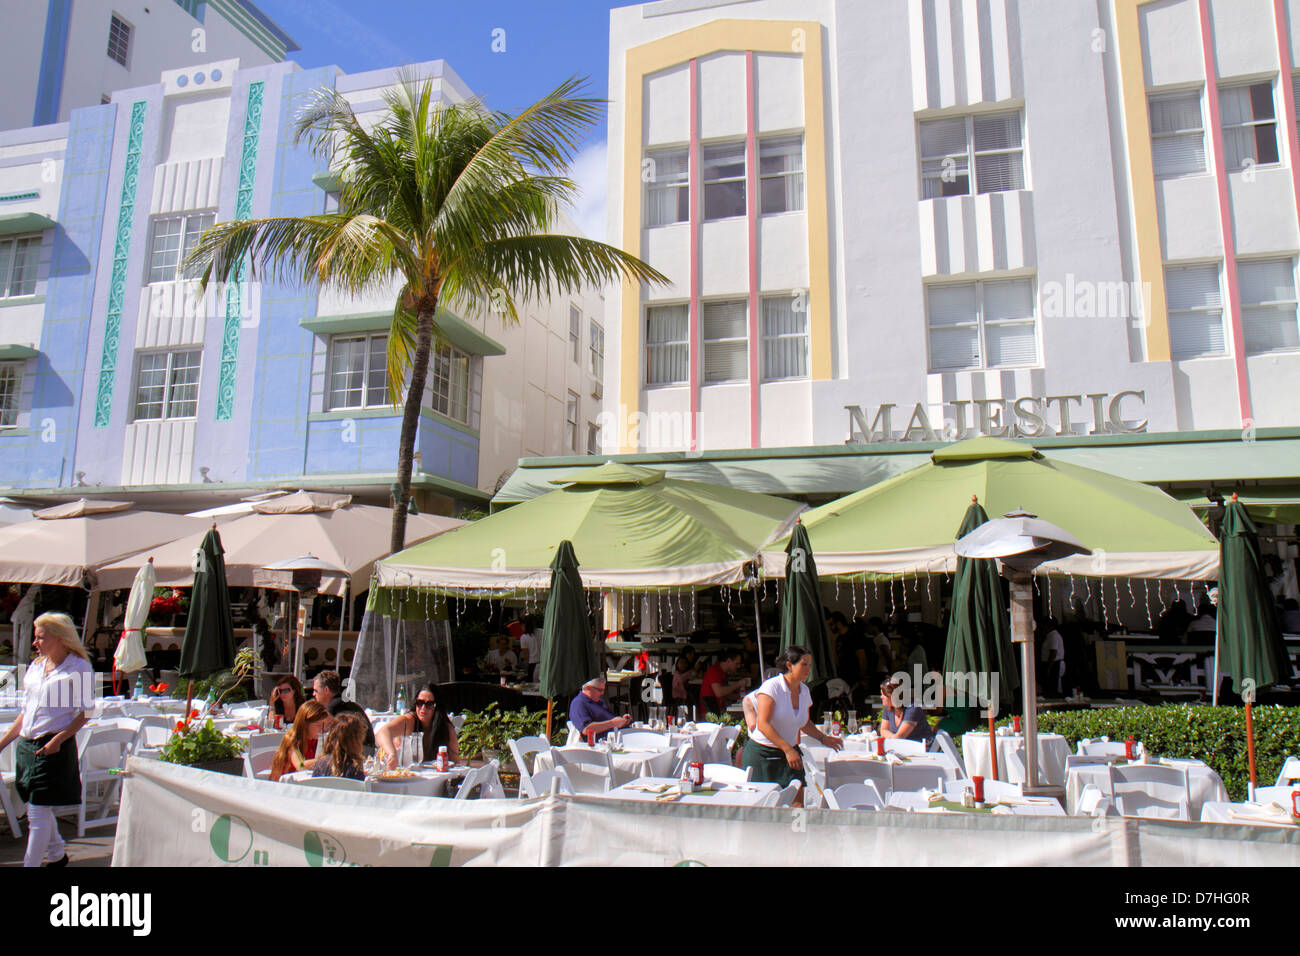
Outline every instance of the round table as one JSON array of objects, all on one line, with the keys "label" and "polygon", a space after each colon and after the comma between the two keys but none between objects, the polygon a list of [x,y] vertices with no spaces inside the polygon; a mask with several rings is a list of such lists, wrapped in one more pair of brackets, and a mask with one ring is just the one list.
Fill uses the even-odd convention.
[{"label": "round table", "polygon": [[[676,750],[672,747],[659,751],[632,749],[611,754],[613,769],[612,786],[616,787],[642,777],[667,777],[672,774],[676,760]],[[549,750],[536,754],[533,773],[554,769],[554,761]],[[590,752],[590,748],[583,746],[555,748],[556,749],[578,752]]]},{"label": "round table", "polygon": [[[1040,781],[1050,786],[1059,787],[1065,784],[1065,761],[1070,752],[1066,738],[1060,734],[1040,733],[1037,737]],[[987,731],[971,731],[962,736],[962,756],[969,775],[993,779],[988,735]],[[997,735],[998,780],[1023,783],[1025,780],[1012,780],[1008,775],[1009,758],[1018,753],[1027,770],[1027,761],[1023,753],[1024,745],[1024,734]]]}]

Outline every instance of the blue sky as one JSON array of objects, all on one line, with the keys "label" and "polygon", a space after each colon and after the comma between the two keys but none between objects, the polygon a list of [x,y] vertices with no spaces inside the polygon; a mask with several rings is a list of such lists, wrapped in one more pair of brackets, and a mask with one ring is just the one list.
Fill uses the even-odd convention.
[{"label": "blue sky", "polygon": [[[609,8],[631,4],[606,0],[368,0],[256,0],[259,6],[303,47],[290,57],[305,67],[336,65],[348,73],[442,58],[494,108],[517,112],[572,75],[590,77],[590,95],[607,97]],[[585,233],[604,239],[605,129],[603,123],[590,134],[573,166],[572,175],[582,188],[582,197],[572,214]]]}]

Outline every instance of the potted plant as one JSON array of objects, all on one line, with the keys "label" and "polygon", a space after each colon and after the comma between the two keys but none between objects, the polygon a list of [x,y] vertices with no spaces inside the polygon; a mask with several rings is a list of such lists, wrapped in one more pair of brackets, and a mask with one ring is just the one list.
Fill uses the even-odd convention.
[{"label": "potted plant", "polygon": [[522,710],[515,712],[501,712],[493,701],[479,713],[465,712],[464,722],[458,734],[458,748],[460,756],[465,759],[481,758],[485,761],[498,758],[501,778],[504,786],[518,786],[518,772],[508,747],[508,741],[526,736],[540,735],[545,732],[545,712],[532,713]]},{"label": "potted plant", "polygon": [[215,728],[212,720],[208,719],[201,727],[181,721],[176,722],[176,731],[160,752],[159,761],[239,776],[244,774],[243,753],[246,745],[240,738],[223,734]]}]

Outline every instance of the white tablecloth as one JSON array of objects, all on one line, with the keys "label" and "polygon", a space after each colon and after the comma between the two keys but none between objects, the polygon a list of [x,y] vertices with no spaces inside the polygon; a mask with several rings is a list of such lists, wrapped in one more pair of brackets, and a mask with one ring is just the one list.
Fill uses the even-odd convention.
[{"label": "white tablecloth", "polygon": [[[1228,795],[1220,776],[1200,760],[1177,758],[1160,758],[1161,765],[1187,769],[1191,804],[1190,809],[1192,820],[1199,820],[1203,805],[1208,802],[1228,802]],[[1112,797],[1108,765],[1088,765],[1072,768],[1065,782],[1068,813],[1075,815],[1079,795],[1088,784],[1096,785],[1108,799]]]},{"label": "white tablecloth", "polygon": [[1279,817],[1275,818],[1260,804],[1219,802],[1210,800],[1202,805],[1200,818],[1202,822],[1230,823],[1239,825],[1266,826],[1293,828],[1297,826],[1293,818],[1287,819]]},{"label": "white tablecloth", "polygon": [[[1068,742],[1061,734],[1041,733],[1037,735],[1040,779],[1050,786],[1062,786],[1065,782],[1065,761],[1070,752]],[[993,779],[988,736],[987,731],[973,731],[965,734],[962,739],[962,757],[969,775]],[[1024,734],[1004,736],[997,736],[998,774],[997,779],[1011,782],[1008,776],[1008,756],[1016,753],[1024,747]],[[1027,766],[1027,761],[1022,754],[1022,762]]]},{"label": "white tablecloth", "polygon": [[[899,763],[909,766],[934,766],[942,771],[945,781],[957,781],[962,779],[959,767],[948,755],[941,753],[927,753],[901,758]],[[839,752],[832,751],[831,748],[819,745],[804,744],[819,769],[825,773],[827,761],[873,759],[880,759],[865,750],[855,750],[847,748]]]},{"label": "white tablecloth", "polygon": [[[676,759],[675,749],[670,748],[660,751],[634,750],[612,754],[613,772],[612,786],[618,786],[642,777],[667,777],[672,773]],[[554,769],[554,762],[549,751],[537,753],[534,763],[534,773]],[[558,748],[567,751],[590,752],[590,748],[583,746]]]},{"label": "white tablecloth", "polygon": [[[691,793],[671,803],[678,804],[749,806],[758,806],[774,792],[780,789],[776,783],[752,782],[744,785],[735,785],[710,793]],[[660,794],[646,792],[637,788],[668,785],[675,789],[680,782],[670,777],[647,777],[638,778],[598,796],[605,799],[613,799],[654,802]]]},{"label": "white tablecloth", "polygon": [[[446,773],[439,773],[422,768],[416,771],[419,776],[400,780],[390,781],[380,780],[374,777],[367,777],[366,788],[368,792],[431,797],[441,797],[446,795],[448,782],[463,777],[469,767],[454,767]],[[313,772],[309,770],[284,775],[280,780],[287,781],[309,779],[313,776]]]}]

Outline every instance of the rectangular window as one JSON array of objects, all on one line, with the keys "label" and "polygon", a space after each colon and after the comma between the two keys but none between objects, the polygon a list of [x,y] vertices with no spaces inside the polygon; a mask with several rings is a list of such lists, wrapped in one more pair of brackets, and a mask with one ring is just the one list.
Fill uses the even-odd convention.
[{"label": "rectangular window", "polygon": [[647,385],[671,385],[687,383],[689,374],[689,326],[688,305],[681,304],[647,308],[646,325],[646,355]]},{"label": "rectangular window", "polygon": [[580,364],[581,312],[575,307],[571,305],[570,312],[569,339],[572,359],[575,364]]},{"label": "rectangular window", "polygon": [[1204,131],[1199,91],[1152,96],[1149,101],[1154,174],[1159,177],[1170,177],[1206,172]]},{"label": "rectangular window", "polygon": [[744,142],[703,146],[704,220],[708,221],[746,215],[746,148]]},{"label": "rectangular window", "polygon": [[590,372],[598,380],[603,379],[604,332],[602,327],[593,321],[590,325]]},{"label": "rectangular window", "polygon": [[1002,368],[1032,366],[1038,363],[1035,307],[1031,279],[1012,279],[969,283],[934,285],[927,289],[931,371]]},{"label": "rectangular window", "polygon": [[1289,257],[1277,259],[1239,261],[1238,270],[1246,352],[1252,354],[1300,349],[1300,325],[1297,320],[1297,302],[1295,282],[1295,260]]},{"label": "rectangular window", "polygon": [[335,336],[331,339],[328,368],[328,410],[336,410],[389,406],[387,391],[387,334]]},{"label": "rectangular window", "polygon": [[431,360],[430,378],[432,391],[432,408],[441,414],[468,425],[470,401],[470,357],[451,346],[444,346],[435,350]]},{"label": "rectangular window", "polygon": [[1274,101],[1271,81],[1251,85],[1225,88],[1219,92],[1220,114],[1222,126],[1225,167],[1230,171],[1243,169],[1253,165],[1276,164],[1279,160]]},{"label": "rectangular window", "polygon": [[0,296],[5,298],[30,295],[34,294],[36,289],[38,266],[42,240],[41,236],[34,236],[0,240]]},{"label": "rectangular window", "polygon": [[108,56],[122,66],[127,68],[131,30],[131,26],[115,14],[111,17],[107,51]]},{"label": "rectangular window", "polygon": [[1171,352],[1174,359],[1226,355],[1226,341],[1223,324],[1223,302],[1220,285],[1218,263],[1212,264],[1166,268],[1167,303]]},{"label": "rectangular window", "polygon": [[196,213],[183,216],[158,218],[153,221],[151,243],[149,283],[174,281],[184,278],[184,262],[196,246],[203,232],[215,224],[215,213]]},{"label": "rectangular window", "polygon": [[201,350],[149,352],[139,354],[133,419],[137,421],[191,418],[196,417]]},{"label": "rectangular window", "polygon": [[[767,381],[808,377],[808,315],[805,301],[801,295],[799,303],[791,294],[761,298],[762,380]],[[804,306],[796,310],[796,304]]]},{"label": "rectangular window", "polygon": [[588,422],[587,425],[587,454],[592,455],[597,455],[601,452],[600,429],[598,425]]},{"label": "rectangular window", "polygon": [[766,138],[759,142],[759,166],[761,209],[762,215],[802,210],[804,206],[804,182],[803,135]]},{"label": "rectangular window", "polygon": [[974,160],[974,192],[979,193],[1024,190],[1023,136],[1021,112],[1009,112],[920,122],[922,194],[925,199],[972,194],[972,155]]},{"label": "rectangular window", "polygon": [[578,433],[579,396],[570,390],[567,394],[566,411],[566,446],[569,450],[578,451],[577,437]]},{"label": "rectangular window", "polygon": [[24,366],[21,362],[11,362],[9,363],[0,363],[0,428],[11,428],[17,426]]},{"label": "rectangular window", "polygon": [[689,221],[689,169],[688,150],[684,148],[648,151],[646,155],[648,160],[646,191],[646,222],[649,227]]},{"label": "rectangular window", "polygon": [[703,381],[707,384],[748,380],[748,349],[747,302],[742,299],[725,302],[705,302],[702,309],[703,356]]}]

